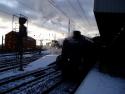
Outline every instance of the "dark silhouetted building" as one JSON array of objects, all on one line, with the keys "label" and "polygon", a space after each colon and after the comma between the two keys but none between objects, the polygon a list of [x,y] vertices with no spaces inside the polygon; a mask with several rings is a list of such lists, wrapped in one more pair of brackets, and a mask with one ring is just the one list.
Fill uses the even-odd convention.
[{"label": "dark silhouetted building", "polygon": [[[6,50],[15,51],[17,46],[17,41],[18,37],[17,39],[18,35],[18,32],[12,31],[8,33],[5,35],[5,48]],[[35,49],[36,47],[36,40],[34,38],[27,36],[29,37],[23,38],[23,40],[24,50]]]}]

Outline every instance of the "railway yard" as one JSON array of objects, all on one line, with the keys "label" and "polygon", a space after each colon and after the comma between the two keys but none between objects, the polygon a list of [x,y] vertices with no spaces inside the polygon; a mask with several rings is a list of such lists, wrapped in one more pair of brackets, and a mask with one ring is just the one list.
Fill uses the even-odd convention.
[{"label": "railway yard", "polygon": [[[55,57],[56,59],[56,55],[50,55],[50,57],[45,54],[31,53],[27,53],[23,55],[23,63],[24,71],[22,72],[19,71],[19,64],[17,59],[16,54],[5,54],[0,56],[0,76],[1,74],[0,81],[0,94],[60,94],[73,94],[76,90],[80,83],[81,82],[75,82],[68,80],[63,79],[60,69],[59,69],[56,64],[52,59],[51,62],[48,58],[53,57],[51,58]],[[35,61],[40,61],[44,59],[44,57],[48,57],[46,58],[50,63],[45,67],[40,67],[33,69],[35,68],[28,68],[28,67],[32,65],[32,62],[35,62],[37,66],[37,62]],[[45,60],[44,60],[45,63],[48,63]],[[5,75],[7,76],[3,76],[3,74]],[[41,60],[39,59],[42,58]],[[39,64],[38,66],[40,66]],[[9,76],[8,74],[9,72]],[[26,69],[27,67],[27,70]]]}]

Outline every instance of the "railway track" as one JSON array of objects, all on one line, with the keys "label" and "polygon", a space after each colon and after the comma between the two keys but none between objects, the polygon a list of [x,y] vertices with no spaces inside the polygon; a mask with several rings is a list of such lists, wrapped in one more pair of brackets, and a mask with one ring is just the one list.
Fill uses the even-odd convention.
[{"label": "railway track", "polygon": [[[20,65],[17,59],[15,58],[16,59],[5,60],[2,62],[0,62],[0,72],[1,72],[12,69],[19,67]],[[27,57],[23,59],[23,64],[24,66],[28,64],[33,61],[37,60],[39,58],[43,56],[41,55],[36,54],[30,57]]]},{"label": "railway track", "polygon": [[36,80],[33,82],[22,87],[17,90],[16,90],[12,92],[7,94],[48,94],[46,92],[53,87],[54,87],[61,83],[62,82],[62,78],[61,73],[60,71],[57,71],[55,72],[45,76],[40,79],[37,79],[37,82]]},{"label": "railway track", "polygon": [[1,81],[0,79],[0,94],[4,94],[14,91],[12,90],[16,90],[22,87],[28,85],[26,84],[31,84],[32,82],[36,82],[42,78],[42,79],[47,78],[45,79],[53,77],[54,73],[55,75],[57,74],[61,74],[59,70],[58,72],[58,69],[57,69],[55,64],[54,64],[50,66],[47,66],[49,67],[43,69],[42,67],[42,69],[38,69],[33,71],[18,75],[2,79]]},{"label": "railway track", "polygon": [[[7,56],[6,58],[6,56],[1,58],[0,56],[0,65],[5,65],[3,64],[8,63],[8,65],[10,61],[14,61],[18,60],[17,55],[10,55],[12,56]],[[24,54],[23,57],[25,59],[31,58],[31,59],[35,57],[38,57],[43,56],[35,53],[33,54],[29,54],[30,55],[32,56],[26,57],[24,56],[28,54],[26,54]]]},{"label": "railway track", "polygon": [[54,63],[49,66],[45,68],[35,70],[30,72],[26,72],[26,73],[10,77],[9,77],[5,79],[0,80],[0,94],[74,94],[75,91],[79,85],[79,82],[67,80],[64,80],[61,74],[61,72],[57,67],[55,63]]},{"label": "railway track", "polygon": [[[19,56],[15,53],[14,54],[10,54],[0,55],[0,64],[4,64],[6,62],[12,61],[18,59],[17,57]],[[24,59],[26,55],[32,55],[30,56],[29,57],[39,56],[41,55],[36,52],[29,53],[27,52],[23,54]],[[26,58],[28,58],[27,56]]]},{"label": "railway track", "polygon": [[[67,80],[64,80],[61,74],[61,71],[57,68],[56,64],[51,64],[46,68],[38,69],[30,72],[26,72],[26,73],[10,77],[3,79],[0,80],[0,94],[74,94],[75,91],[79,85],[79,82],[75,82]],[[7,70],[13,69],[19,67],[19,66],[16,60],[14,62],[12,59],[10,63],[8,59],[8,63],[7,61],[9,67],[0,67],[0,72]],[[35,55],[31,57],[27,57],[23,59],[23,64],[29,64],[27,63],[33,61],[41,57],[37,54],[35,54]],[[3,64],[3,66],[7,66],[5,65]]]},{"label": "railway track", "polygon": [[79,85],[79,82],[77,82],[66,80],[68,81],[64,81],[56,86],[56,87],[52,89],[47,91],[48,92],[42,93],[45,94],[74,94]]},{"label": "railway track", "polygon": [[46,77],[39,80],[38,81],[31,84],[29,84],[24,87],[22,87],[19,89],[10,93],[7,94],[74,94],[76,90],[80,84],[79,82],[76,82],[68,80],[64,80],[62,76],[61,77],[61,73],[54,73],[56,74],[51,74],[52,76],[49,75],[49,77],[46,76]]},{"label": "railway track", "polygon": [[[4,54],[0,54],[0,59],[2,57],[15,56],[16,56],[17,52],[13,53],[10,53],[6,54],[8,53]],[[34,54],[39,52],[25,52],[22,54]]]}]

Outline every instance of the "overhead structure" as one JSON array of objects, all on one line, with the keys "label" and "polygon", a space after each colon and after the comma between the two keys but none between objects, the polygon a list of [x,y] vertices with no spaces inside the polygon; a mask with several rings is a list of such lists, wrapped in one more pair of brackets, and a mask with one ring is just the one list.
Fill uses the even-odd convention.
[{"label": "overhead structure", "polygon": [[99,31],[102,38],[106,43],[110,42],[111,38],[117,33],[121,31],[122,27],[125,26],[125,0],[95,0],[94,5],[94,13],[96,18],[98,29],[99,27]]},{"label": "overhead structure", "polygon": [[103,43],[103,46],[101,46],[103,50],[102,53],[101,66],[102,70],[106,71],[112,74],[113,75],[118,76],[125,77],[125,63],[124,65],[125,59],[123,58],[125,58],[123,54],[125,53],[125,20],[125,0],[95,0],[94,9],[94,11],[96,19],[100,34],[102,41],[101,39],[101,43]]}]

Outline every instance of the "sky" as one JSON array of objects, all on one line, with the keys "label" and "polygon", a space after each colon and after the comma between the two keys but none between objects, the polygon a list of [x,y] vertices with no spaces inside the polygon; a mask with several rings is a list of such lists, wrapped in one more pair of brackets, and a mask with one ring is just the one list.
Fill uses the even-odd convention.
[{"label": "sky", "polygon": [[[95,19],[93,11],[93,6],[94,0],[0,0],[0,42],[1,40],[1,36],[4,35],[12,30],[12,25],[14,29],[14,27],[18,27],[17,23],[18,23],[17,17],[14,18],[13,26],[12,23],[12,19],[13,15],[17,15],[22,14],[28,17],[28,35],[37,39],[38,40],[48,35],[48,37],[52,36],[54,39],[55,35],[55,32],[59,34],[56,35],[56,38],[60,37],[64,38],[64,35],[68,33],[69,31],[68,26],[69,28],[69,20],[70,22],[70,32],[73,30],[79,30],[83,33],[82,34],[92,37],[98,35],[99,35],[98,30]],[[47,35],[49,34],[46,32],[51,32],[51,34]]]}]

